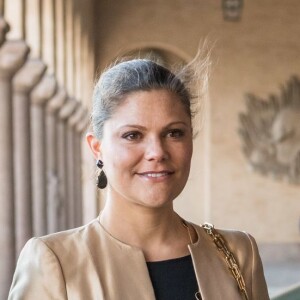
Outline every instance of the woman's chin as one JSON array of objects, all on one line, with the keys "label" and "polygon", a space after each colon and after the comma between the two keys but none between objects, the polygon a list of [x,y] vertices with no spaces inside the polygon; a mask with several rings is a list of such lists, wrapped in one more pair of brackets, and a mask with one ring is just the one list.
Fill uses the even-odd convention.
[{"label": "woman's chin", "polygon": [[148,208],[164,208],[168,207],[172,208],[173,206],[173,201],[176,197],[173,196],[175,195],[167,195],[163,196],[162,194],[149,195],[148,196],[146,192],[144,195],[144,196],[139,199],[135,199],[135,203]]}]

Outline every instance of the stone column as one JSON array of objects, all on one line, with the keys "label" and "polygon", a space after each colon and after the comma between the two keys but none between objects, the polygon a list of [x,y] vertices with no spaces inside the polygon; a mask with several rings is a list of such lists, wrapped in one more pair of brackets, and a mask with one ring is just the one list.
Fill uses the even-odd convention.
[{"label": "stone column", "polygon": [[7,299],[8,292],[10,286],[15,265],[15,251],[14,216],[14,200],[13,195],[14,191],[13,174],[13,146],[12,123],[12,77],[24,63],[29,51],[29,49],[23,41],[6,41],[0,49],[0,92],[1,96],[0,101],[0,185],[0,243],[1,247],[0,268],[0,299]]},{"label": "stone column", "polygon": [[[26,40],[30,46],[31,51],[30,53],[32,57],[38,58],[42,58],[42,16],[41,17],[42,1],[40,0],[25,0],[25,7],[25,32]],[[16,1],[11,1],[14,2]]]},{"label": "stone column", "polygon": [[75,139],[75,148],[77,152],[76,156],[78,161],[75,165],[75,180],[77,200],[76,213],[76,226],[80,226],[83,225],[83,196],[82,187],[83,183],[82,176],[82,150],[83,134],[85,131],[90,121],[90,118],[87,111],[85,109],[82,117],[77,123],[75,126],[75,132],[76,130]]},{"label": "stone column", "polygon": [[74,11],[74,1],[72,0],[65,0],[65,31],[66,29],[65,36],[65,49],[66,53],[65,57],[66,61],[66,82],[67,90],[68,90],[70,94],[75,95],[75,84],[74,80],[75,76],[75,68],[74,51],[75,53],[74,44],[74,20],[75,16]]},{"label": "stone column", "polygon": [[86,110],[80,104],[74,113],[68,120],[68,147],[69,151],[68,164],[69,164],[68,169],[70,173],[68,185],[68,193],[73,201],[73,203],[71,204],[73,216],[72,217],[72,227],[76,227],[79,223],[78,219],[81,212],[80,208],[81,200],[80,193],[81,191],[78,185],[78,176],[80,176],[78,170],[81,166],[80,145],[78,145],[78,140],[80,140],[77,135],[81,135],[76,131],[76,126],[82,119],[86,114]]},{"label": "stone column", "polygon": [[76,100],[72,98],[69,98],[64,105],[60,110],[58,114],[59,117],[57,125],[58,127],[58,167],[58,172],[60,185],[59,187],[60,191],[59,195],[62,200],[62,213],[60,221],[60,230],[63,230],[69,228],[69,218],[69,214],[72,214],[72,210],[70,213],[69,204],[71,200],[69,199],[68,186],[68,180],[69,172],[68,167],[69,165],[67,161],[69,156],[68,149],[68,144],[67,140],[68,138],[66,121],[69,116],[74,112],[78,104]]},{"label": "stone column", "polygon": [[59,0],[55,0],[55,32],[54,36],[55,36],[56,51],[55,64],[56,76],[59,83],[65,86],[66,86],[66,58],[67,54],[66,49],[66,35],[65,8],[66,2],[64,1]]},{"label": "stone column", "polygon": [[31,167],[30,163],[31,159],[30,134],[30,99],[29,95],[31,91],[41,78],[46,69],[45,64],[36,59],[30,59],[25,64],[17,73],[13,80],[13,86],[14,90],[13,97],[13,110],[14,162],[14,178],[15,218],[16,246],[16,256],[17,256],[27,240],[32,236],[32,220],[31,189]]},{"label": "stone column", "polygon": [[66,158],[67,168],[67,200],[68,206],[67,204],[68,210],[68,228],[74,228],[75,212],[75,203],[74,182],[74,165],[75,161],[74,140],[74,134],[73,129],[68,126],[66,126],[67,148],[67,154]]},{"label": "stone column", "polygon": [[76,150],[75,157],[75,167],[74,171],[75,183],[75,226],[77,227],[83,225],[83,215],[82,194],[82,171],[81,173],[82,165],[82,153],[81,148],[82,136],[82,132],[80,132],[76,131],[74,139],[74,149]]},{"label": "stone column", "polygon": [[42,58],[48,66],[48,73],[52,75],[55,71],[54,66],[55,68],[55,38],[54,40],[55,32],[55,27],[56,25],[54,16],[55,6],[54,0],[42,0],[41,11],[41,19],[42,27],[41,25],[42,35],[42,41],[41,45],[42,51]]},{"label": "stone column", "polygon": [[46,151],[45,124],[45,103],[53,96],[56,91],[56,82],[53,76],[45,75],[37,86],[33,90],[31,94],[31,145],[32,149],[31,153],[32,177],[32,191],[33,213],[33,232],[35,236],[45,235],[47,232],[47,218],[46,195]]},{"label": "stone column", "polygon": [[[99,214],[99,210],[98,199],[99,190],[96,186],[96,166],[95,164],[96,162],[86,142],[81,144],[82,158],[82,195],[83,199],[82,203],[83,211],[82,210],[83,223],[89,222]],[[82,120],[82,122],[76,126],[79,131],[83,132],[90,120],[89,120],[88,115],[86,120]]]},{"label": "stone column", "polygon": [[7,38],[10,40],[22,39],[23,40],[25,39],[24,28],[24,18],[25,16],[23,12],[24,12],[24,7],[25,1],[8,1],[6,0],[4,6],[4,16],[6,20],[10,25],[10,30],[7,35]]},{"label": "stone column", "polygon": [[48,233],[58,232],[59,228],[59,215],[61,214],[62,200],[59,196],[58,162],[57,123],[57,112],[62,106],[65,102],[67,98],[67,94],[64,88],[60,88],[53,98],[47,103],[46,112],[46,128],[47,150],[47,193],[47,209]]}]

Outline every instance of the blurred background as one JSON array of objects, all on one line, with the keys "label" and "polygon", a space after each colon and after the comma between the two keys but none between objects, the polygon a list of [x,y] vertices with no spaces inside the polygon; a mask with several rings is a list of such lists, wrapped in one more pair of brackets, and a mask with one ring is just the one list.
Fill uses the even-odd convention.
[{"label": "blurred background", "polygon": [[119,0],[0,0],[0,237],[1,246],[0,267],[0,299],[6,299],[18,255],[27,240],[33,236],[39,236],[85,224],[97,216],[103,205],[103,195],[95,189],[95,163],[84,141],[84,137],[89,125],[89,113],[94,82],[103,69],[118,58],[130,55],[142,57],[150,54],[169,67],[189,63],[206,41],[211,53],[211,71],[207,96],[203,95],[202,127],[194,142],[195,146],[191,174],[186,188],[175,204],[177,211],[185,218],[199,224],[207,220],[219,227],[245,230],[257,239],[264,266],[271,299],[300,299],[300,80],[300,24],[299,20],[300,4],[299,0],[213,0]]}]

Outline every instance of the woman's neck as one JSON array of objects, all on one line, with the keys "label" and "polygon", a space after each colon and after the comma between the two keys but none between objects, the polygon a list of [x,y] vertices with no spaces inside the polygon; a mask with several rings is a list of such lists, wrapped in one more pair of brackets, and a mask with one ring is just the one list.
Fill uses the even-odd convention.
[{"label": "woman's neck", "polygon": [[146,261],[151,261],[169,259],[183,256],[189,253],[187,246],[190,242],[189,235],[187,229],[183,226],[181,218],[174,212],[172,205],[158,208],[149,208],[134,204],[118,205],[113,201],[107,201],[105,206],[100,216],[100,221],[102,225],[111,235],[125,243],[139,248],[144,252]]}]

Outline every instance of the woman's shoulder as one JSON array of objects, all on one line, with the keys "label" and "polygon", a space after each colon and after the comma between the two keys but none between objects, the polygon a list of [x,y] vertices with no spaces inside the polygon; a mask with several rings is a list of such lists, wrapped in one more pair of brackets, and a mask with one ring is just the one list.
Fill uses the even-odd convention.
[{"label": "woman's shoulder", "polygon": [[224,240],[226,240],[228,244],[235,244],[242,245],[253,248],[253,244],[257,245],[256,244],[256,242],[253,236],[249,233],[248,232],[235,229],[221,229],[217,228],[216,231],[218,232],[223,236]]},{"label": "woman's shoulder", "polygon": [[[214,262],[214,267],[218,266],[219,270],[227,268],[230,261],[234,264],[232,266],[235,271],[236,269],[235,261],[245,281],[247,291],[252,295],[251,299],[269,299],[261,260],[255,239],[248,233],[244,231],[228,229],[212,229],[213,227],[209,225],[193,225],[198,235],[198,240],[191,248],[193,253],[197,253],[197,263],[201,265],[204,258],[210,262]],[[223,250],[225,246],[227,250]]]},{"label": "woman's shoulder", "polygon": [[11,288],[9,299],[42,299],[67,299],[66,282],[75,282],[81,276],[73,276],[80,267],[85,276],[84,278],[88,278],[88,273],[94,273],[93,260],[90,255],[91,244],[99,230],[97,218],[88,224],[74,229],[59,232],[40,237],[34,237],[29,240],[21,251],[16,268]]},{"label": "woman's shoulder", "polygon": [[99,231],[97,227],[98,225],[98,221],[99,220],[95,219],[87,224],[79,227],[67,230],[49,234],[44,236],[31,238],[26,244],[32,245],[45,247],[55,252],[60,249],[72,249],[72,247],[76,247],[81,244],[83,244],[93,236],[96,235]]},{"label": "woman's shoulder", "polygon": [[198,235],[205,236],[210,236],[209,233],[211,229],[215,231],[215,234],[219,234],[225,239],[233,242],[242,243],[251,243],[251,241],[255,241],[254,237],[250,234],[248,232],[236,229],[219,228],[209,223],[205,223],[198,225],[199,224],[190,223],[194,228],[196,231]]},{"label": "woman's shoulder", "polygon": [[[214,240],[214,235],[218,235],[218,237],[221,241],[220,242],[224,241],[225,245],[233,252],[237,253],[237,255],[242,257],[252,253],[257,254],[258,250],[256,241],[252,235],[245,231],[233,229],[216,228],[212,225],[208,223],[205,223],[201,225],[190,223],[194,228],[198,236],[198,240],[199,244],[204,243],[215,244],[213,240]],[[210,228],[214,229],[213,230],[213,234],[209,234],[210,232]]]}]

